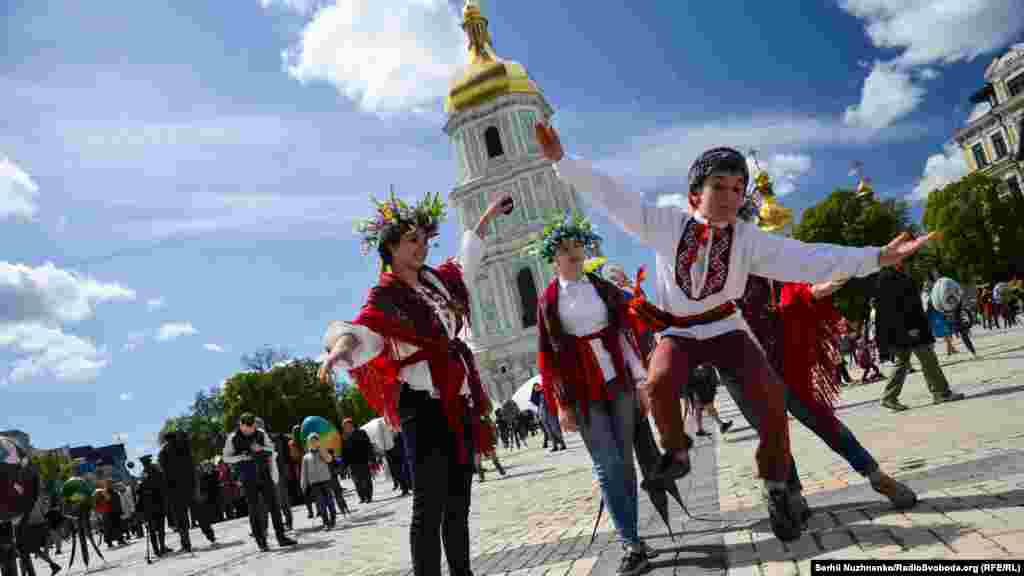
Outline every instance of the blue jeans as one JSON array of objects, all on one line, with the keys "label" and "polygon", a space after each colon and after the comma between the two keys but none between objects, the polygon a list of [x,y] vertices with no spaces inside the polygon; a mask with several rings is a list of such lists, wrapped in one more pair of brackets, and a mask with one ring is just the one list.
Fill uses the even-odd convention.
[{"label": "blue jeans", "polygon": [[325,524],[331,524],[335,521],[336,515],[335,503],[330,492],[330,482],[321,482],[310,486],[311,497],[315,500],[321,518]]},{"label": "blue jeans", "polygon": [[633,451],[633,441],[636,411],[635,394],[623,391],[613,380],[607,384],[613,400],[590,402],[588,420],[584,421],[580,407],[576,407],[577,421],[581,435],[592,460],[594,474],[601,487],[604,500],[613,523],[620,537],[627,546],[635,547],[641,543],[638,531],[638,490]]},{"label": "blue jeans", "polygon": [[552,414],[546,403],[542,399],[542,405],[540,406],[541,418],[543,424],[547,430],[555,447],[565,444],[557,413]]},{"label": "blue jeans", "polygon": [[[879,469],[878,463],[860,443],[854,434],[833,414],[834,424],[830,422],[818,422],[815,415],[804,402],[786,388],[784,392],[787,411],[822,440],[835,452],[846,460],[854,470],[866,477]],[[757,417],[744,392],[742,384],[730,373],[720,370],[721,380],[726,387],[740,411],[755,430],[759,429]],[[787,481],[793,489],[802,489],[794,458],[791,469],[791,478]],[[834,434],[828,429],[833,427],[837,430]]]}]

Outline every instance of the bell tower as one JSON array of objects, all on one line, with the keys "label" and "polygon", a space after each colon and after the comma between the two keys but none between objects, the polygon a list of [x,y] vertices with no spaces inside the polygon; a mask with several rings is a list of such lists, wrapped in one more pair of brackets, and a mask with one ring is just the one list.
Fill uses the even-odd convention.
[{"label": "bell tower", "polygon": [[466,278],[472,302],[473,330],[469,344],[475,355],[483,383],[495,404],[508,400],[515,390],[538,372],[536,364],[537,342],[536,311],[540,296],[554,274],[549,265],[534,258],[520,256],[524,246],[543,229],[544,218],[553,211],[579,210],[576,194],[557,178],[552,163],[543,157],[533,129],[537,121],[549,122],[554,111],[520,63],[499,58],[495,53],[485,17],[476,1],[470,0],[465,3],[462,28],[466,33],[470,62],[453,76],[445,107],[448,118],[443,131],[451,139],[457,172],[456,184],[449,197],[449,205],[459,214],[460,232],[473,227],[492,200],[500,194],[511,194],[516,205],[512,214],[495,219],[488,233],[484,258],[478,278]]}]

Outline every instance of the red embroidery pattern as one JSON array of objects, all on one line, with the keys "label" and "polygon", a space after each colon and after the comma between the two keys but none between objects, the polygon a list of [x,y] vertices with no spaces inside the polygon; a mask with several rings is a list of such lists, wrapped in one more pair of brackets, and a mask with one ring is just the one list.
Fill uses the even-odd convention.
[{"label": "red embroidery pattern", "polygon": [[730,226],[723,229],[716,229],[711,245],[709,256],[709,268],[700,298],[703,299],[724,289],[728,276],[733,230]]},{"label": "red embroidery pattern", "polygon": [[692,300],[702,300],[711,295],[721,291],[724,287],[728,276],[733,231],[732,227],[715,230],[709,254],[709,267],[704,286],[699,297],[694,297],[690,270],[702,245],[707,242],[707,227],[691,218],[687,223],[677,248],[676,283],[686,296]]}]

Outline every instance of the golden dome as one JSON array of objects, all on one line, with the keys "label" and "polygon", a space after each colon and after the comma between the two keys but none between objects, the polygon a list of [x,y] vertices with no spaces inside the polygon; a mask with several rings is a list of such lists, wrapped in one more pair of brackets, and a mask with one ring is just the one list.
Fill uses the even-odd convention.
[{"label": "golden dome", "polygon": [[781,232],[792,223],[793,217],[792,209],[780,205],[774,196],[764,196],[763,203],[759,215],[759,227],[768,232]]},{"label": "golden dome", "polygon": [[452,81],[445,105],[446,112],[451,114],[479,104],[498,96],[511,93],[542,94],[529,77],[524,67],[519,63],[498,58],[493,49],[487,26],[489,21],[481,14],[478,4],[470,0],[465,3],[462,27],[467,34],[470,63],[456,74]]}]

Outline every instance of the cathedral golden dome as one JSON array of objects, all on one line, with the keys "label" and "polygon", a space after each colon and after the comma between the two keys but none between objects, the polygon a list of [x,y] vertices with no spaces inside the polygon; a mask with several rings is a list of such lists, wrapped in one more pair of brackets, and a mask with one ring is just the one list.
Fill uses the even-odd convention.
[{"label": "cathedral golden dome", "polygon": [[483,16],[477,3],[471,0],[466,2],[464,10],[462,27],[468,37],[469,63],[454,76],[445,105],[446,113],[451,114],[482,103],[499,96],[513,93],[542,94],[529,77],[525,68],[519,63],[498,58],[493,49],[488,29],[488,20]]},{"label": "cathedral golden dome", "polygon": [[762,206],[759,215],[759,227],[768,232],[782,232],[793,222],[793,214],[791,209],[780,204],[774,195],[764,197]]}]

